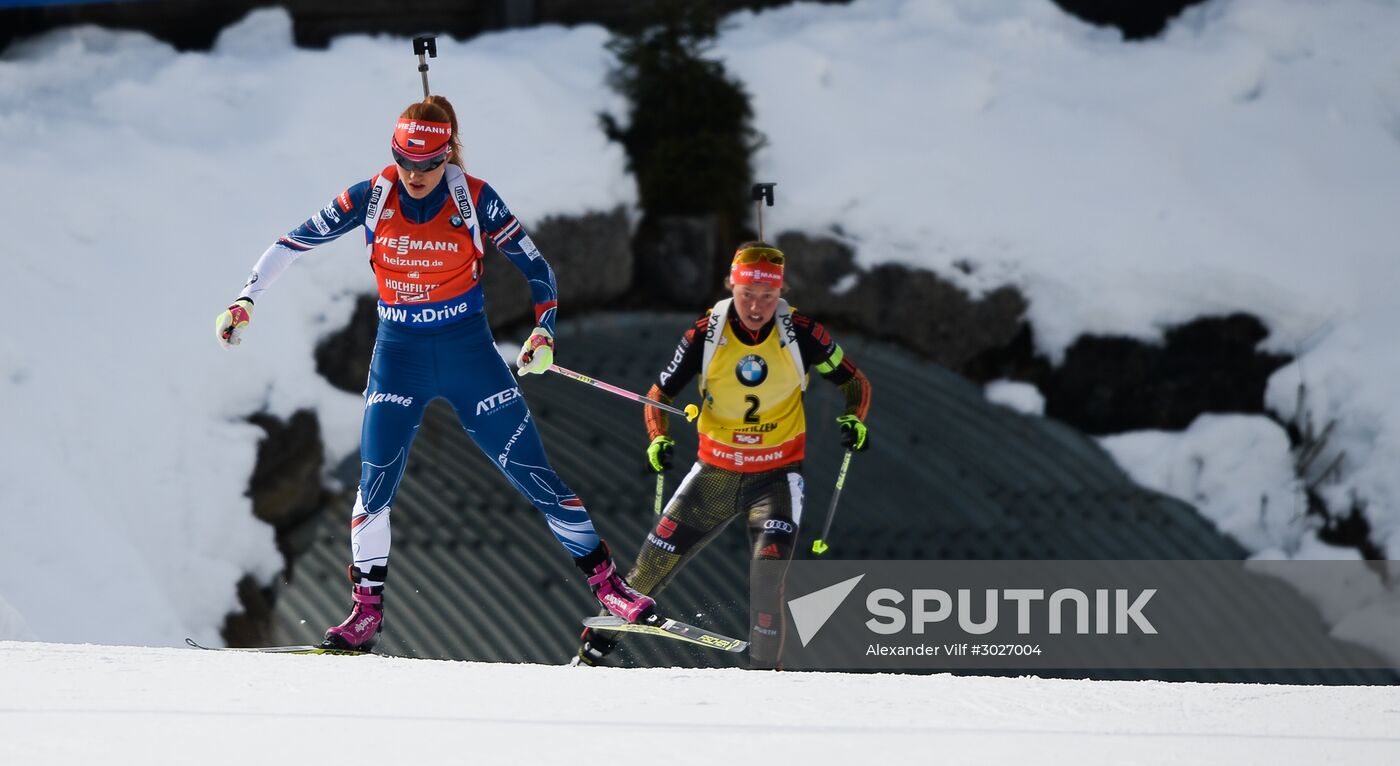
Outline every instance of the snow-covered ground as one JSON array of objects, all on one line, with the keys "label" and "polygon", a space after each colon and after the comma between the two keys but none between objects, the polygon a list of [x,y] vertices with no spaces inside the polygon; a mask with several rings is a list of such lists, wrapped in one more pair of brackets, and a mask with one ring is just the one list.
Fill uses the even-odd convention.
[{"label": "snow-covered ground", "polygon": [[931,676],[753,673],[737,670],[618,670],[380,658],[269,656],[176,649],[0,642],[0,762],[38,766],[96,762],[111,764],[238,766],[252,762],[274,766],[348,760],[376,764],[507,764],[649,762],[679,764],[801,763],[810,766],[859,763],[1096,766],[1203,764],[1380,764],[1400,762],[1400,690],[1393,687],[1313,687],[1068,681]]},{"label": "snow-covered ground", "polygon": [[[1047,0],[859,0],[848,6],[805,5],[734,16],[714,51],[753,94],[758,128],[768,136],[758,175],[780,182],[770,227],[824,233],[839,224],[864,266],[891,259],[930,267],[976,291],[1010,282],[1026,292],[1040,349],[1055,358],[1084,331],[1156,338],[1164,326],[1205,314],[1253,311],[1271,328],[1268,348],[1300,356],[1271,379],[1267,402],[1283,420],[1296,416],[1299,381],[1307,381],[1306,415],[1317,431],[1335,420],[1329,450],[1345,457],[1325,496],[1337,511],[1361,501],[1379,547],[1400,559],[1400,347],[1389,336],[1400,323],[1400,215],[1400,5],[1392,0],[1214,0],[1185,14],[1161,39],[1132,44],[1066,16]],[[348,238],[302,259],[259,305],[244,345],[229,353],[214,345],[211,325],[268,242],[386,163],[391,119],[420,92],[416,63],[405,38],[350,36],[319,52],[294,49],[286,13],[261,10],[225,32],[211,52],[180,53],[143,35],[86,28],[59,31],[11,50],[0,67],[0,176],[10,181],[1,251],[10,285],[0,310],[0,518],[7,532],[6,578],[0,582],[0,637],[171,646],[187,634],[212,644],[243,572],[270,579],[279,565],[270,530],[252,519],[244,492],[261,431],[243,420],[256,409],[285,417],[301,406],[318,409],[332,463],[356,447],[360,404],[316,376],[310,352],[317,338],[347,321],[354,294],[370,289],[360,249]],[[596,112],[624,108],[607,86],[604,30],[541,28],[440,43],[430,82],[459,105],[472,171],[492,181],[524,221],[636,203],[623,152],[600,135]],[[1264,417],[1198,421],[1187,433],[1115,436],[1105,443],[1140,481],[1187,498],[1262,556],[1328,555],[1299,513],[1284,432]],[[999,387],[1010,405],[1035,410],[1035,392]]]}]

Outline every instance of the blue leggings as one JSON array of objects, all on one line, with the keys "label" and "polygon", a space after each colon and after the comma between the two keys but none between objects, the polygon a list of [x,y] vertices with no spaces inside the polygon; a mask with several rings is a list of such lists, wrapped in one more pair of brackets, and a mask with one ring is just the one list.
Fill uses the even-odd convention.
[{"label": "blue leggings", "polygon": [[390,539],[390,510],[427,403],[440,396],[450,401],[468,435],[517,490],[544,514],[549,528],[572,557],[579,558],[599,548],[599,539],[583,503],[562,481],[549,464],[533,419],[512,373],[499,354],[483,311],[446,327],[415,328],[384,320],[380,321],[365,397],[361,447],[362,473],[351,524],[354,575],[359,585],[381,585],[387,573]]}]

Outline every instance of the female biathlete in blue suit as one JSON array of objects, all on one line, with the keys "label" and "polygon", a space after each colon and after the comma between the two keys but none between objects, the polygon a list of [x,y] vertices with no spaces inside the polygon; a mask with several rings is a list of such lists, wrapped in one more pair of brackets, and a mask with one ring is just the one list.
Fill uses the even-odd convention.
[{"label": "female biathlete in blue suit", "polygon": [[552,362],[557,290],[552,270],[497,193],[483,181],[466,174],[455,112],[445,98],[432,96],[407,108],[398,120],[391,147],[395,164],[345,191],[263,254],[238,298],[216,320],[217,337],[225,347],[237,345],[263,292],[301,254],[363,225],[379,295],[379,325],[365,396],[361,446],[362,474],[351,520],[353,607],[348,619],[327,631],[323,647],[369,651],[381,630],[390,545],[390,509],[426,405],[437,396],[449,400],[469,436],[514,486],[544,515],[549,528],[583,571],[596,597],[609,612],[632,622],[648,616],[655,602],[633,590],[617,572],[607,546],[598,536],[582,502],[550,467],[530,412],[511,373],[497,351],[485,314],[481,282],[484,237],[489,237],[528,279],[535,305],[536,325],[516,359],[520,374],[544,372]]}]

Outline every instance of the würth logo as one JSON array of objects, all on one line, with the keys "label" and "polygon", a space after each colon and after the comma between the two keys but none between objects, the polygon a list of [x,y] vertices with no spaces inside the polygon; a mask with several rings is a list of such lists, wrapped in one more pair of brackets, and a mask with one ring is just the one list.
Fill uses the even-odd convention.
[{"label": "w\u00fcrth logo", "polygon": [[678,526],[676,522],[668,518],[662,518],[658,524],[655,531],[658,536],[662,538],[670,538]]}]

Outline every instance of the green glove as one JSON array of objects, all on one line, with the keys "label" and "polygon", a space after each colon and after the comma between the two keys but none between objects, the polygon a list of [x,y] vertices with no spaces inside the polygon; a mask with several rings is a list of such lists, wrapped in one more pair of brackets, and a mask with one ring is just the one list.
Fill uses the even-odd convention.
[{"label": "green glove", "polygon": [[836,419],[842,431],[842,446],[853,451],[863,451],[868,448],[868,430],[860,418],[854,415],[844,415]]},{"label": "green glove", "polygon": [[648,461],[653,470],[659,473],[669,468],[671,463],[673,448],[675,444],[674,440],[664,435],[659,435],[652,440],[647,450]]}]

